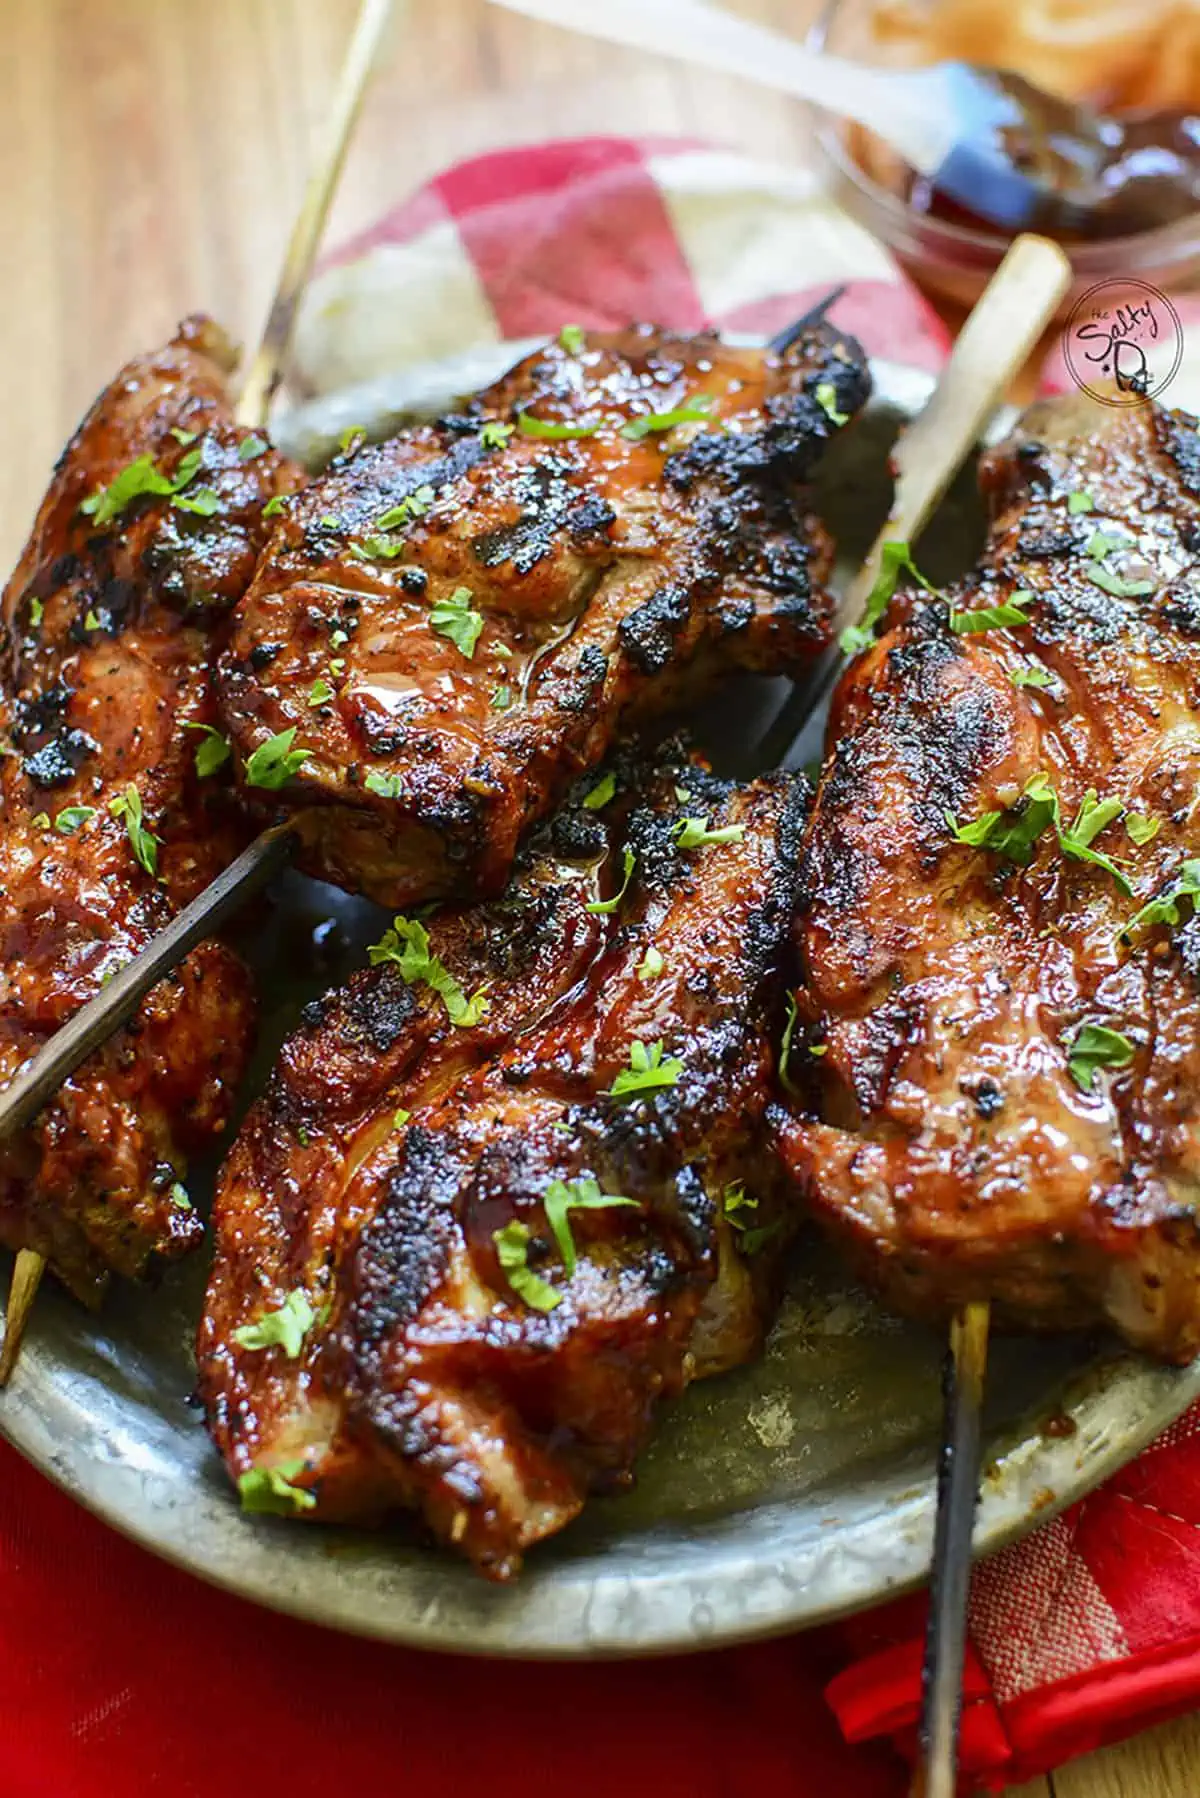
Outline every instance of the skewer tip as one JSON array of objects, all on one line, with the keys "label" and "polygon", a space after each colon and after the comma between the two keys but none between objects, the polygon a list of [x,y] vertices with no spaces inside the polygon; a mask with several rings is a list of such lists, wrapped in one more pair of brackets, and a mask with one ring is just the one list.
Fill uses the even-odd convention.
[{"label": "skewer tip", "polygon": [[6,1385],[16,1364],[25,1332],[46,1263],[41,1255],[31,1249],[22,1249],[17,1254],[10,1291],[3,1342],[0,1346],[0,1389]]}]

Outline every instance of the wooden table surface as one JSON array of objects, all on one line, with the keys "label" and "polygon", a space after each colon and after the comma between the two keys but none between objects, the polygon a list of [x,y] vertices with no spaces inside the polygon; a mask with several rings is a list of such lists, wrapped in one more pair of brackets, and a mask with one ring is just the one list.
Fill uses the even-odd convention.
[{"label": "wooden table surface", "polygon": [[[260,327],[312,147],[354,12],[354,0],[22,0],[2,0],[6,55],[0,69],[0,210],[6,247],[0,351],[8,449],[0,464],[0,564],[12,565],[59,446],[94,393],[128,355],[157,341],[187,310],[210,309],[247,343]],[[804,123],[794,104],[736,82],[592,44],[494,11],[481,0],[411,0],[373,92],[341,184],[330,231],[343,236],[455,158],[489,147],[587,131],[695,133],[775,159],[804,156]],[[1167,1726],[1022,1788],[1024,1798],[1193,1798],[1200,1790],[1199,1718]],[[811,11],[811,0],[740,0],[747,15],[798,31]]]}]

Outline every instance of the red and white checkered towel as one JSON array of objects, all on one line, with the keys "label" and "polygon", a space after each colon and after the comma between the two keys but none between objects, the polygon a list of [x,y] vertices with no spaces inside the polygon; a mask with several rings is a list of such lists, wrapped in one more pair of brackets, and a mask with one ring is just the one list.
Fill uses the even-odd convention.
[{"label": "red and white checkered towel", "polygon": [[[811,1798],[900,1798],[908,1781],[888,1742],[910,1753],[919,1696],[922,1600],[905,1601],[802,1638],[688,1659],[591,1667],[521,1667],[452,1660],[351,1641],[265,1614],[159,1564],[94,1522],[0,1446],[0,1795],[4,1798],[237,1798],[278,1789],[295,1798],[354,1792],[450,1798],[485,1785],[492,1798],[522,1798],[533,1787],[591,1798]],[[639,319],[772,331],[839,282],[848,286],[833,315],[876,355],[934,368],[947,348],[942,324],[869,237],[836,213],[803,172],[774,169],[693,144],[595,139],[496,153],[453,168],[337,255],[315,284],[299,338],[300,385],[320,395],[487,341]],[[978,1782],[998,1788],[1200,1702],[1200,1415],[1194,1413],[1102,1490],[976,1571],[972,1597],[963,1763]]]}]

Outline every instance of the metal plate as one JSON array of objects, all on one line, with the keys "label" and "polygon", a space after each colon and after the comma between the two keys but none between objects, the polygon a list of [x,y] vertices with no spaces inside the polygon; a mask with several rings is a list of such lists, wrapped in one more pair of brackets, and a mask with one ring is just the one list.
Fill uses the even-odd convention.
[{"label": "metal plate", "polygon": [[[880,1313],[814,1240],[803,1240],[778,1324],[761,1363],[692,1390],[662,1421],[631,1495],[594,1502],[577,1525],[532,1555],[519,1583],[499,1589],[399,1528],[372,1534],[242,1516],[189,1396],[194,1378],[191,1344],[204,1284],[203,1257],[169,1275],[157,1291],[120,1291],[97,1320],[46,1289],[13,1383],[0,1400],[0,1429],[33,1463],[99,1515],[153,1551],[248,1598],[314,1620],[404,1643],[468,1652],[571,1657],[692,1649],[813,1624],[916,1584],[926,1573],[931,1542],[942,1342],[933,1334]],[[1106,1345],[1067,1340],[994,1344],[987,1425],[988,1465],[976,1537],[983,1551],[1010,1540],[1126,1462],[1200,1394],[1200,1368],[1164,1370]],[[246,925],[246,945],[268,995],[256,1083],[303,1003],[356,963],[380,925],[376,909],[290,874]],[[846,552],[843,575],[866,549],[887,507],[886,453],[898,424],[925,400],[927,375],[877,364],[877,396],[866,419],[839,445],[824,473],[822,503]],[[347,423],[438,407],[507,363],[512,345],[295,413],[284,433],[294,450],[329,440]],[[781,683],[739,681],[695,727],[718,761],[742,770],[785,693]],[[922,542],[921,563],[938,579],[971,562],[982,531],[969,470]],[[190,1181],[201,1205],[211,1187],[211,1168]]]}]

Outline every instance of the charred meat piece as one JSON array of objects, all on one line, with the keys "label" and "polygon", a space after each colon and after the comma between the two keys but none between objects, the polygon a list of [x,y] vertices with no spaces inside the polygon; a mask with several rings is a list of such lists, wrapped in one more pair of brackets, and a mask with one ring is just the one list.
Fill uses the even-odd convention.
[{"label": "charred meat piece", "polygon": [[626,1485],[656,1404],[696,1378],[746,1360],[759,1344],[791,1222],[761,1125],[779,1025],[770,1012],[771,976],[790,927],[804,792],[784,775],[734,787],[679,761],[654,770],[624,762],[613,799],[601,806],[575,800],[536,841],[502,899],[420,925],[400,919],[369,969],[310,1010],[229,1156],[216,1201],[217,1253],[197,1349],[209,1426],[247,1505],[313,1518],[376,1521],[398,1506],[419,1510],[432,1531],[497,1579],[516,1572],[523,1550],[573,1519],[590,1491]]},{"label": "charred meat piece", "polygon": [[860,347],[822,325],[783,355],[639,328],[539,350],[462,414],[341,458],[288,509],[241,608],[220,672],[221,702],[240,762],[284,748],[303,763],[281,798],[301,810],[306,870],[391,905],[498,894],[509,877],[521,832],[560,802],[572,781],[637,720],[691,696],[723,668],[793,672],[827,641],[829,542],[805,509],[802,485],[840,420],[864,403],[869,382]]},{"label": "charred meat piece", "polygon": [[830,722],[831,750],[806,840],[799,939],[809,983],[807,1032],[824,1053],[813,1065],[813,1116],[780,1121],[785,1152],[830,1227],[892,1300],[920,1314],[989,1299],[1010,1323],[1048,1329],[1108,1322],[1137,1347],[1183,1362],[1200,1350],[1200,924],[1191,900],[1200,882],[1200,440],[1194,419],[1146,405],[1130,413],[1081,401],[1040,406],[983,469],[996,520],[981,568],[945,599],[910,590],[894,600],[879,640],[844,676]]},{"label": "charred meat piece", "polygon": [[[0,1081],[8,1081],[53,1032],[227,863],[244,839],[223,778],[199,778],[196,751],[218,754],[210,662],[223,620],[249,581],[263,536],[263,502],[300,478],[260,439],[234,426],[224,389],[232,352],[215,326],[190,320],[164,349],[131,362],[99,398],[64,452],[1,607],[0,704],[7,747],[0,763]],[[153,1255],[176,1256],[197,1242],[202,1228],[179,1183],[188,1153],[211,1141],[228,1119],[233,1088],[243,1068],[252,1020],[245,971],[226,948],[212,942],[195,951],[105,1048],[81,1066],[30,1128],[0,1147],[0,1243],[39,1250],[80,1299],[96,1301],[110,1271],[136,1276]]]}]

